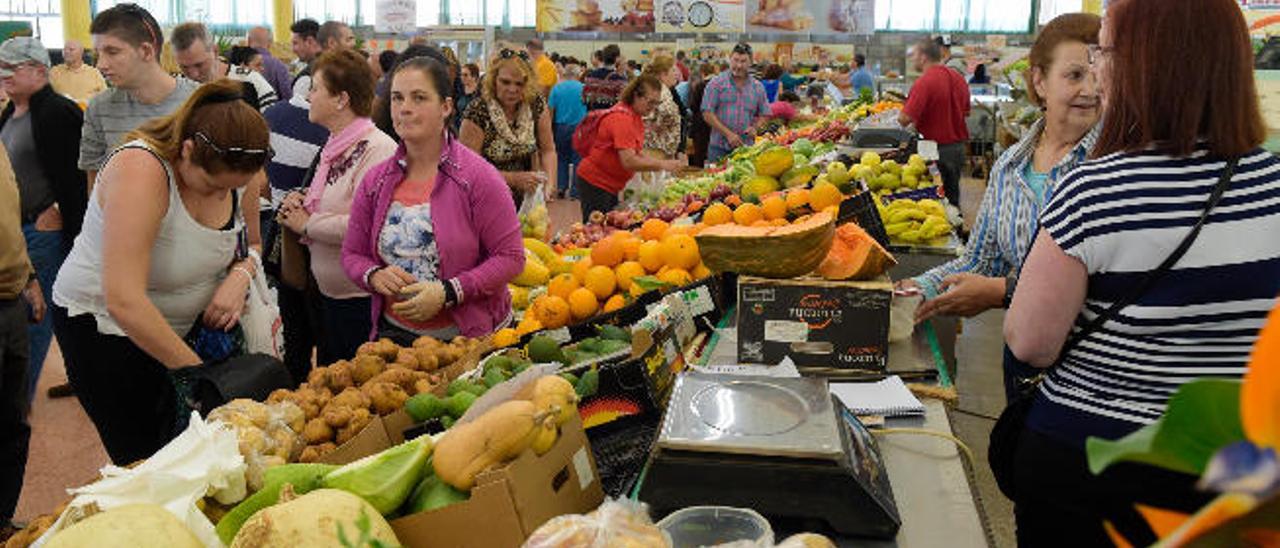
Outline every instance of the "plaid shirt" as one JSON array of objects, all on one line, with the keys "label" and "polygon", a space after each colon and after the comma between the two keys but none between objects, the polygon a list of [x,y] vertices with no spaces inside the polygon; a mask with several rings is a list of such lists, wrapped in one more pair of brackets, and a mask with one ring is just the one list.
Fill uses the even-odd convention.
[{"label": "plaid shirt", "polygon": [[1096,142],[1101,128],[1101,123],[1096,124],[1048,173],[1049,194],[1040,197],[1023,178],[1027,164],[1031,162],[1045,123],[1041,118],[1018,143],[1004,152],[995,163],[967,245],[959,257],[913,278],[930,300],[940,295],[943,278],[958,273],[971,273],[989,277],[1005,277],[1018,274],[1038,232],[1040,215],[1058,182],[1085,160]]},{"label": "plaid shirt", "polygon": [[[741,136],[745,144],[752,144],[753,138],[746,135],[747,131],[754,123],[757,117],[769,116],[771,112],[764,87],[759,80],[752,78],[746,86],[742,87],[735,86],[731,72],[725,72],[713,78],[706,88],[701,107],[701,112],[713,112],[722,123],[732,131]],[[710,141],[710,147],[723,150],[731,148],[723,134],[713,129]]]}]

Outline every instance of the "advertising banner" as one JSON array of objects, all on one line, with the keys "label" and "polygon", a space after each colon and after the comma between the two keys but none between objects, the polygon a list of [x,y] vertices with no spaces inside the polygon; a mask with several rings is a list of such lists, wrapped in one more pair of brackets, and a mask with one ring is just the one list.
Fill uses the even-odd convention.
[{"label": "advertising banner", "polygon": [[537,0],[537,32],[606,32],[629,33],[653,33],[655,29],[654,0]]},{"label": "advertising banner", "polygon": [[837,35],[844,34],[869,35],[874,33],[874,0],[746,0],[747,32],[808,34],[815,35]]},{"label": "advertising banner", "polygon": [[743,2],[752,0],[658,0],[656,30],[660,33],[742,33],[745,27],[745,7]]}]

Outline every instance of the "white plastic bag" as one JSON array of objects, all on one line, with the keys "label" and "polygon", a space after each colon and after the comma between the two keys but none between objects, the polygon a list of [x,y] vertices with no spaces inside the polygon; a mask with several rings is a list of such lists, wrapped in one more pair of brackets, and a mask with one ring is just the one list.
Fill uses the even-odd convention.
[{"label": "white plastic bag", "polygon": [[671,546],[670,539],[652,522],[645,503],[623,499],[605,501],[597,510],[585,515],[574,514],[556,517],[539,527],[525,542],[523,548],[608,548],[621,545],[640,548],[667,548]]},{"label": "white plastic bag", "polygon": [[518,215],[521,226],[522,237],[532,238],[542,241],[548,241],[549,231],[549,220],[544,185],[539,184],[534,192],[525,192]]},{"label": "white plastic bag", "polygon": [[236,434],[229,428],[204,422],[194,411],[187,429],[145,461],[131,469],[108,465],[101,470],[103,478],[95,483],[67,491],[76,496],[57,520],[33,546],[41,546],[56,533],[74,524],[68,516],[83,515],[82,508],[94,503],[102,511],[130,504],[145,503],[160,505],[177,517],[206,547],[223,547],[212,523],[195,504],[209,493],[225,505],[237,502],[246,496],[245,461],[239,452]]},{"label": "white plastic bag", "polygon": [[283,360],[284,339],[283,338],[282,319],[275,290],[268,285],[261,262],[252,254],[256,263],[256,273],[251,280],[245,308],[240,320],[247,348],[250,353],[259,353],[271,356],[279,360]]}]

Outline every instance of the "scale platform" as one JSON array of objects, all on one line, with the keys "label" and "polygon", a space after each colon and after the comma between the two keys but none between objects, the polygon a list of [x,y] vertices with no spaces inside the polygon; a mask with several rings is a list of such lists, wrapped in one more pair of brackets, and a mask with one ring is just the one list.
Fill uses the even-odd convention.
[{"label": "scale platform", "polygon": [[656,518],[688,506],[719,505],[751,508],[773,520],[788,522],[817,520],[840,535],[893,538],[901,523],[885,468],[874,440],[860,423],[843,419],[843,406],[831,396],[825,378],[782,378],[684,373],[677,380],[640,493],[640,500],[649,504]]}]

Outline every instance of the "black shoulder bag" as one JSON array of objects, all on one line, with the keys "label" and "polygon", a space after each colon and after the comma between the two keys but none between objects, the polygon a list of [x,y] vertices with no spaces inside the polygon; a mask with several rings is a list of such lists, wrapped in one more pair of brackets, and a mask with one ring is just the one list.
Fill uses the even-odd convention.
[{"label": "black shoulder bag", "polygon": [[[1016,449],[1042,375],[1019,386],[1017,397],[1008,403],[993,427],[990,437],[988,456],[989,465],[1000,490],[1007,498],[1014,499],[1014,478]],[[1119,311],[1133,303],[1143,295],[1183,257],[1197,238],[1212,211],[1218,204],[1229,186],[1237,164],[1238,159],[1231,159],[1227,163],[1201,215],[1188,234],[1168,257],[1154,270],[1149,273],[1132,293],[1118,300],[1075,333],[1071,334],[1064,343],[1054,367],[1081,341],[1118,315]],[[1032,367],[1014,356],[1006,345],[1004,349],[1005,362],[1013,361],[1014,367],[1026,369]]]}]

